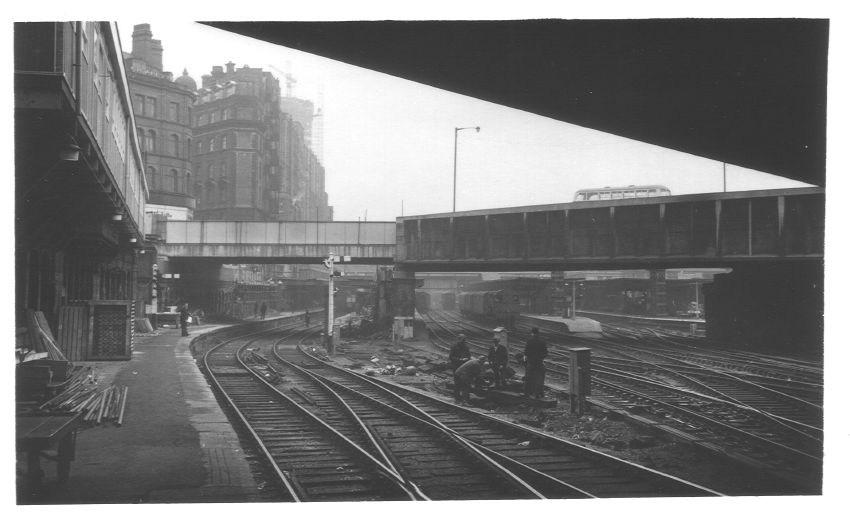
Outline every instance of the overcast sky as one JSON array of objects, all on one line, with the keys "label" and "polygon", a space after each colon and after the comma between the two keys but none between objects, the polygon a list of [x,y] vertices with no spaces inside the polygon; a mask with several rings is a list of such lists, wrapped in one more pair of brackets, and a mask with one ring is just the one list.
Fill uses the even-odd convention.
[{"label": "overcast sky", "polygon": [[[568,202],[580,188],[642,184],[665,184],[676,194],[723,191],[723,163],[596,131],[257,40],[191,22],[175,22],[147,19],[118,21],[124,52],[132,51],[132,27],[139,23],[150,23],[154,38],[162,41],[164,69],[180,76],[184,67],[197,82],[215,66],[232,61],[238,66],[260,67],[280,78],[279,70],[291,72],[297,80],[293,94],[322,105],[324,122],[324,160],[327,190],[336,220],[392,220],[403,213],[409,215],[452,211],[454,127],[480,126],[480,133],[468,129],[458,133],[457,210]],[[728,191],[806,186],[798,182],[729,164],[726,169]]]}]

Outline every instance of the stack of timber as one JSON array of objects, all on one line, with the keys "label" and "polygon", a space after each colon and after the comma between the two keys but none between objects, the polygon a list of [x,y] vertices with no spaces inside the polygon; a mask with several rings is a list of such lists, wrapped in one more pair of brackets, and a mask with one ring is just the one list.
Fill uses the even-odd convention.
[{"label": "stack of timber", "polygon": [[120,387],[113,385],[102,388],[92,381],[90,368],[88,371],[80,370],[73,381],[65,391],[41,405],[38,409],[45,411],[83,413],[83,420],[90,424],[100,424],[112,421],[119,426],[123,425],[128,391],[127,385]]}]

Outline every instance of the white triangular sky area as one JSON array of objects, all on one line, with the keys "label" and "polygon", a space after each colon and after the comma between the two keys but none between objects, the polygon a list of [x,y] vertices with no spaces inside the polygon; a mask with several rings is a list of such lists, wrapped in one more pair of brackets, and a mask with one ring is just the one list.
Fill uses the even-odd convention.
[{"label": "white triangular sky area", "polygon": [[[675,194],[723,191],[724,163],[608,134],[480,100],[190,22],[174,22],[151,20],[119,22],[123,50],[132,50],[132,26],[137,23],[150,23],[154,38],[162,41],[164,68],[179,76],[185,67],[197,82],[216,65],[234,64],[263,68],[279,77],[277,70],[288,71],[297,79],[293,95],[318,102],[321,89],[326,187],[336,220],[391,220],[398,216],[452,211],[454,127],[480,126],[482,131],[464,130],[458,133],[457,185],[457,211],[465,210],[569,202],[578,189],[608,186],[663,184]],[[726,191],[808,186],[798,181],[726,164]]]}]

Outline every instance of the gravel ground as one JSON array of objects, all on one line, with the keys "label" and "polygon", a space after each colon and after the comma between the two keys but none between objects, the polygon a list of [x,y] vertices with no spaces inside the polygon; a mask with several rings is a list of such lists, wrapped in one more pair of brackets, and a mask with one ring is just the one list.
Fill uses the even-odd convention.
[{"label": "gravel ground", "polygon": [[[763,473],[645,426],[622,420],[619,416],[591,406],[589,412],[579,418],[569,412],[567,396],[549,392],[546,399],[557,399],[557,407],[542,409],[527,405],[500,405],[485,400],[475,401],[475,406],[492,415],[557,436],[596,450],[706,487],[727,495],[742,496],[756,496],[798,494],[792,485],[766,479]],[[418,388],[450,400],[452,396],[445,383],[449,380],[448,372],[441,369],[446,361],[443,354],[425,341],[416,341],[395,346],[386,341],[351,341],[342,344],[334,361],[359,371]],[[416,375],[405,374],[397,368],[418,367]],[[397,370],[398,374],[380,374]]]}]

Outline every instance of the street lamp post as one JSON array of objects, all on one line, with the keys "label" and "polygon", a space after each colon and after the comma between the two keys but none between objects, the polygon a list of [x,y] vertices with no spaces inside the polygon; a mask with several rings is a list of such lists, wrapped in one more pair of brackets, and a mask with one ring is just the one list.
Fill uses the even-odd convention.
[{"label": "street lamp post", "polygon": [[474,127],[455,127],[454,138],[454,158],[453,181],[453,208],[452,212],[456,212],[456,201],[457,167],[457,136],[459,131],[469,129],[474,129],[478,132],[480,132],[480,126]]}]

